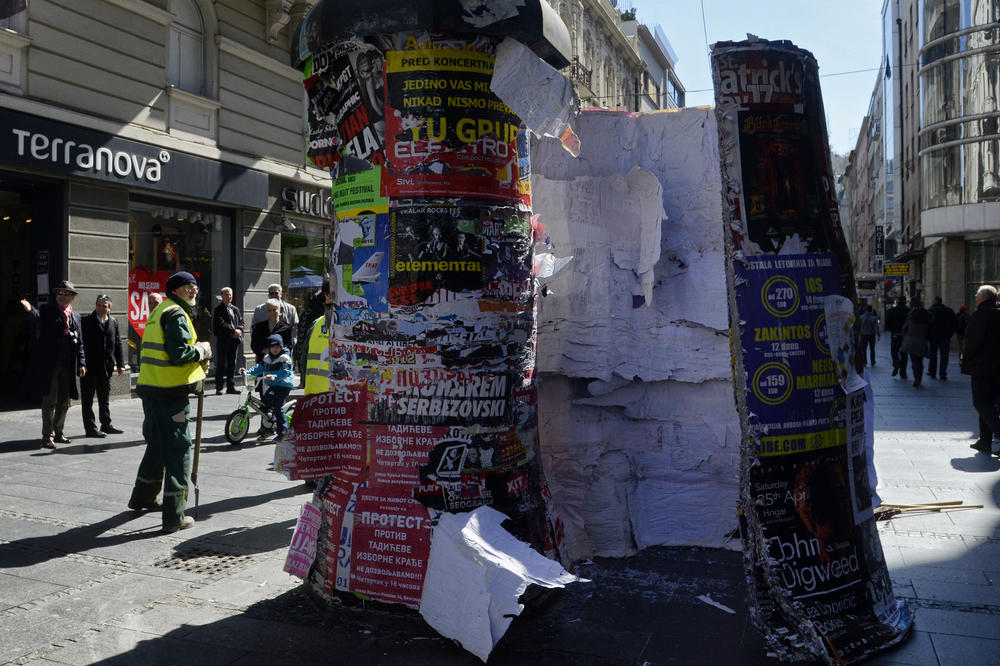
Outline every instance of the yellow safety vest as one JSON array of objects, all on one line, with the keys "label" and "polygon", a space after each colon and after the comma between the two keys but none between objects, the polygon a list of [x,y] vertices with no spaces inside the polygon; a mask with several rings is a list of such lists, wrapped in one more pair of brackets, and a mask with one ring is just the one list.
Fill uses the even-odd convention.
[{"label": "yellow safety vest", "polygon": [[[311,334],[308,341],[305,375],[304,394],[308,395],[320,393],[330,392],[330,384],[329,373],[330,369],[329,358],[329,333],[326,329],[326,316],[321,316],[316,321],[312,328]],[[325,359],[322,358],[324,351],[328,352]]]},{"label": "yellow safety vest", "polygon": [[142,339],[140,358],[140,370],[136,385],[144,385],[167,388],[181,386],[194,383],[207,377],[199,361],[177,366],[171,362],[166,352],[164,331],[161,322],[164,313],[175,308],[180,309],[184,315],[192,335],[191,345],[197,342],[197,334],[192,320],[185,310],[179,305],[167,299],[150,313]]}]

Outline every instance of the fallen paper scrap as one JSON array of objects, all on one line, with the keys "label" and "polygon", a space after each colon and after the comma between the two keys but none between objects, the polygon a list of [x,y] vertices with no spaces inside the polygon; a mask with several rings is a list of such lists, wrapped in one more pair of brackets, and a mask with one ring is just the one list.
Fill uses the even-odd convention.
[{"label": "fallen paper scrap", "polygon": [[519,116],[529,130],[537,136],[546,136],[558,139],[566,150],[576,158],[579,154],[581,145],[579,139],[570,126],[570,122],[579,112],[579,102],[572,82],[566,77],[535,54],[531,49],[512,38],[506,38],[497,48],[495,64],[490,89]]},{"label": "fallen paper scrap", "polygon": [[707,594],[696,597],[700,600],[709,605],[713,606],[722,610],[730,614],[735,614],[734,610],[714,600]]},{"label": "fallen paper scrap", "polygon": [[302,579],[306,578],[316,556],[318,532],[321,522],[321,511],[311,503],[307,503],[302,506],[289,548],[283,570],[290,574]]},{"label": "fallen paper scrap", "polygon": [[558,588],[581,579],[565,570],[559,563],[544,557],[501,527],[507,516],[485,505],[469,513],[459,514],[443,513],[432,535],[430,552],[420,605],[420,612],[428,624],[444,636],[458,641],[467,650],[485,662],[493,648],[508,628],[514,616],[519,615],[524,608],[517,600],[530,584],[551,588]]}]

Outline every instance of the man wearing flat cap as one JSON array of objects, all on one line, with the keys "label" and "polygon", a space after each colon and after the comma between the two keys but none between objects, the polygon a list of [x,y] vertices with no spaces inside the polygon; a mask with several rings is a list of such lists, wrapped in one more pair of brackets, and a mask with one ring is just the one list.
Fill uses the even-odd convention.
[{"label": "man wearing flat cap", "polygon": [[57,443],[71,443],[63,431],[66,416],[71,399],[79,399],[76,378],[86,375],[86,361],[82,338],[82,325],[80,315],[73,310],[72,303],[78,292],[72,283],[64,280],[53,290],[54,302],[47,303],[35,310],[27,300],[22,300],[21,304],[32,323],[36,325],[38,338],[29,375],[29,393],[41,395],[42,429],[41,448],[55,449]]},{"label": "man wearing flat cap", "polygon": [[[149,314],[142,341],[137,391],[142,400],[144,416],[143,433],[147,446],[139,467],[128,507],[134,511],[162,510],[163,533],[171,533],[193,526],[194,518],[184,515],[191,467],[192,442],[188,426],[190,408],[189,393],[201,391],[205,373],[201,362],[211,359],[210,342],[198,340],[191,314],[199,292],[197,281],[191,273],[180,271],[168,278],[166,285],[167,298]],[[162,504],[157,498],[162,484],[163,490]]]}]

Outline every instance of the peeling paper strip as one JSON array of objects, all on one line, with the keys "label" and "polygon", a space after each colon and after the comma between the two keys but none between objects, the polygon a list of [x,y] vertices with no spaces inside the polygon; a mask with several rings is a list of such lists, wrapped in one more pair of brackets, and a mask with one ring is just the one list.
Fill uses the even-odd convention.
[{"label": "peeling paper strip", "polygon": [[537,278],[545,278],[550,277],[559,271],[564,267],[573,259],[573,255],[567,257],[557,258],[550,253],[540,253],[535,255],[534,260],[534,276]]},{"label": "peeling paper strip", "polygon": [[557,562],[547,559],[513,536],[501,526],[508,517],[486,505],[469,513],[459,514],[443,513],[432,535],[430,554],[419,611],[429,625],[446,637],[459,641],[464,648],[486,662],[493,648],[503,635],[512,621],[524,608],[517,600],[530,583],[553,589],[582,580],[569,573]]},{"label": "peeling paper strip", "polygon": [[851,300],[842,296],[830,295],[825,298],[824,309],[829,347],[838,381],[845,393],[849,394],[862,389],[867,385],[864,379],[857,374],[854,362],[856,351],[852,331],[855,317],[853,304]]},{"label": "peeling paper strip", "polygon": [[526,46],[511,38],[506,38],[497,48],[495,64],[490,88],[500,99],[518,115],[532,133],[538,136],[545,136],[558,139],[566,150],[576,157],[580,154],[581,142],[570,126],[570,122],[579,111],[579,101],[571,81],[536,55]]}]

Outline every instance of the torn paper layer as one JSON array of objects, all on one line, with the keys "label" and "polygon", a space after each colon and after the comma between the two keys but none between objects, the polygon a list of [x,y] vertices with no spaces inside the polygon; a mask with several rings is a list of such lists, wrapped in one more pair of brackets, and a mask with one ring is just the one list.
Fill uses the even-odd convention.
[{"label": "torn paper layer", "polygon": [[569,124],[579,111],[579,101],[572,83],[569,79],[536,55],[526,46],[514,39],[507,38],[498,46],[495,66],[490,86],[492,91],[518,115],[531,132],[538,136],[545,136],[558,139],[566,150],[576,157],[580,151],[580,141]]},{"label": "torn paper layer", "polygon": [[507,516],[489,507],[483,506],[468,514],[443,514],[433,532],[430,553],[419,611],[429,625],[446,637],[459,641],[464,648],[485,661],[512,621],[525,608],[517,601],[529,585],[558,588],[580,580],[557,563],[544,557],[501,527]]},{"label": "torn paper layer", "polygon": [[564,525],[564,559],[627,555],[650,545],[738,546],[725,538],[736,527],[739,427],[732,396],[718,151],[714,117],[709,109],[643,114],[584,110],[573,122],[583,141],[580,156],[574,159],[553,140],[539,140],[532,152],[534,208],[556,255],[573,255],[573,260],[544,283],[555,294],[539,301],[540,428],[543,460],[555,507]]}]

